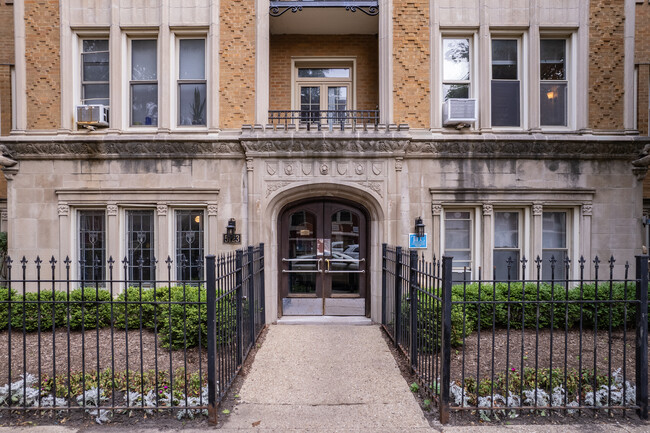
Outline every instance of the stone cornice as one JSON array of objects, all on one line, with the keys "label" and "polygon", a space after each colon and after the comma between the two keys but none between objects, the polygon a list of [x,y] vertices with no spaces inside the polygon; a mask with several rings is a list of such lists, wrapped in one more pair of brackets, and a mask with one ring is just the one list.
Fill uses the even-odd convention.
[{"label": "stone cornice", "polygon": [[649,137],[629,136],[560,135],[454,135],[432,134],[410,134],[406,131],[386,132],[328,132],[292,133],[274,132],[247,133],[219,138],[212,136],[181,137],[155,136],[12,136],[0,139],[0,144],[4,145],[9,155],[17,160],[54,158],[65,159],[162,158],[200,158],[283,157],[336,156],[428,158],[471,158],[602,159],[635,160],[650,141]]}]

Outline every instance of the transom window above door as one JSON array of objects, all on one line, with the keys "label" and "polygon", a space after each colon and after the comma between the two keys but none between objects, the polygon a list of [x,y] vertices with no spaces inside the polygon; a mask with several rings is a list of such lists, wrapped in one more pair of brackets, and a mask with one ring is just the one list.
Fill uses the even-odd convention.
[{"label": "transom window above door", "polygon": [[353,110],[355,105],[354,96],[354,61],[294,61],[294,87],[293,110],[300,110],[300,121],[304,123],[326,123],[330,126],[347,122],[346,111]]}]

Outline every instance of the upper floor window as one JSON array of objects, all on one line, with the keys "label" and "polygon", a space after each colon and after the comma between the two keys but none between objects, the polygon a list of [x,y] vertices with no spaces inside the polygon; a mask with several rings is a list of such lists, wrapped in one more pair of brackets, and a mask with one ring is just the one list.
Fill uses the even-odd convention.
[{"label": "upper floor window", "polygon": [[442,74],[443,80],[443,100],[454,98],[468,98],[472,95],[471,82],[471,73],[470,40],[467,38],[443,38],[443,62],[442,66],[443,70]]},{"label": "upper floor window", "polygon": [[82,66],[81,75],[81,103],[85,105],[96,104],[109,105],[109,41],[106,39],[83,39],[82,43],[81,62]]},{"label": "upper floor window", "polygon": [[492,39],[492,56],[491,73],[492,77],[491,86],[491,108],[492,126],[503,127],[521,127],[521,93],[520,76],[519,53],[519,40],[515,39]]},{"label": "upper floor window", "polygon": [[133,126],[157,126],[158,122],[158,88],[157,57],[157,41],[154,39],[135,39],[131,41],[131,68],[130,91],[131,119],[130,124]]},{"label": "upper floor window", "polygon": [[540,121],[542,126],[568,126],[567,115],[567,93],[568,89],[567,70],[567,62],[566,58],[567,50],[567,44],[565,39],[541,39],[540,44]]},{"label": "upper floor window", "polygon": [[205,48],[205,39],[179,39],[178,74],[178,125],[206,125],[206,103],[207,99],[206,95]]},{"label": "upper floor window", "polygon": [[297,100],[295,104],[299,109],[301,122],[321,123],[321,119],[331,126],[346,122],[345,110],[353,110],[353,68],[351,62],[336,62],[329,64],[307,62],[296,66],[296,90]]}]

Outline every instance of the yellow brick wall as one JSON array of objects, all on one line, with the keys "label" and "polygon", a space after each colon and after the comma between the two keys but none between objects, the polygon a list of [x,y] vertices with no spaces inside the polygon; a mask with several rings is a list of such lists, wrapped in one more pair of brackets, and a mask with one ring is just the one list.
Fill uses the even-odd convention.
[{"label": "yellow brick wall", "polygon": [[638,65],[638,98],[637,102],[638,112],[638,116],[637,120],[639,132],[643,135],[649,135],[648,120],[649,95],[650,69],[650,3],[646,0],[644,3],[636,5],[635,63]]},{"label": "yellow brick wall", "polygon": [[430,128],[430,71],[429,2],[421,0],[394,0],[393,5],[393,83],[394,123],[408,123],[411,128]]},{"label": "yellow brick wall", "polygon": [[287,110],[291,108],[291,58],[304,56],[337,57],[356,57],[356,107],[360,110],[375,110],[379,102],[378,95],[378,44],[376,35],[272,35],[270,42],[270,110]]},{"label": "yellow brick wall", "polygon": [[624,111],[624,29],[625,22],[624,9],[624,0],[591,0],[590,5],[590,22],[589,101],[589,127],[598,130],[621,130],[625,127],[623,121]]},{"label": "yellow brick wall", "polygon": [[59,129],[60,123],[60,21],[58,0],[25,0],[25,25],[27,108],[27,128],[44,130]]},{"label": "yellow brick wall", "polygon": [[[11,128],[12,119],[11,82],[10,65],[15,65],[14,48],[13,6],[5,4],[4,0],[0,0],[0,135],[9,135]],[[7,190],[1,185],[4,181],[4,177],[0,176],[0,191]]]},{"label": "yellow brick wall", "polygon": [[220,23],[220,50],[219,54],[220,70],[220,127],[225,129],[240,128],[244,124],[253,124],[255,120],[255,81],[256,29],[255,0],[229,0],[220,2],[221,6]]}]

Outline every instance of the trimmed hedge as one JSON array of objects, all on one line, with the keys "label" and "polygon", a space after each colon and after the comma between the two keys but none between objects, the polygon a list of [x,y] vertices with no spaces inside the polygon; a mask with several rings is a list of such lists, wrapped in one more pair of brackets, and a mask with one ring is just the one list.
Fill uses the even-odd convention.
[{"label": "trimmed hedge", "polygon": [[[175,287],[145,288],[130,287],[111,302],[111,295],[108,290],[99,288],[81,288],[70,291],[70,304],[66,291],[53,291],[28,292],[24,296],[11,289],[11,320],[12,330],[31,332],[38,330],[40,313],[40,330],[52,329],[52,309],[54,304],[55,327],[68,327],[68,313],[70,317],[70,329],[76,330],[87,329],[103,328],[112,325],[118,329],[139,330],[142,322],[142,328],[158,332],[161,345],[166,348],[177,349],[198,346],[200,333],[202,346],[207,347],[207,295],[204,287],[179,286]],[[217,334],[218,342],[230,342],[236,333],[234,294],[219,301],[217,305]],[[7,288],[0,288],[0,331],[8,329],[9,293]]]}]

